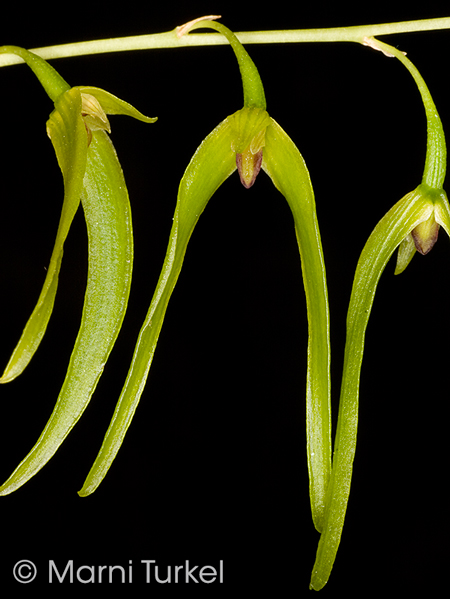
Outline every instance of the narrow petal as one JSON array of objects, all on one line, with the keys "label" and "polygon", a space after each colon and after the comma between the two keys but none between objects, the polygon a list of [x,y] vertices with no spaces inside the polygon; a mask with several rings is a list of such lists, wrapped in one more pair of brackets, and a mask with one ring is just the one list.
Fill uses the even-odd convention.
[{"label": "narrow petal", "polygon": [[402,242],[399,247],[396,266],[394,275],[397,275],[402,273],[410,263],[416,252],[416,247],[412,235],[408,234]]},{"label": "narrow petal", "polygon": [[64,180],[64,199],[61,216],[54,247],[41,293],[19,341],[6,367],[0,382],[3,383],[11,381],[23,371],[33,356],[43,337],[52,312],[58,281],[60,267],[63,254],[63,247],[73,219],[79,205],[87,154],[86,131],[81,116],[81,100],[79,91],[70,90],[59,97],[55,104],[56,108],[51,115],[47,125],[47,130],[55,150],[58,161]]},{"label": "narrow petal", "polygon": [[275,185],[285,197],[292,211],[300,254],[307,307],[309,333],[307,367],[307,447],[311,505],[314,524],[319,532],[323,525],[326,493],[331,469],[331,436],[330,375],[329,312],[325,268],[313,191],[308,171],[301,155],[294,143],[272,118],[271,123],[267,128],[262,168],[272,179]]}]

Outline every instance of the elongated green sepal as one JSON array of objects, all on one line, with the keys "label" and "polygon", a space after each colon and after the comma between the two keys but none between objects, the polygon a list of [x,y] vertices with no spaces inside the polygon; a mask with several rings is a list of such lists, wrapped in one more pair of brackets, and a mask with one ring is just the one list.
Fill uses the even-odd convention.
[{"label": "elongated green sepal", "polygon": [[[88,230],[89,246],[89,259],[88,278],[81,324],[64,382],[53,412],[36,444],[10,477],[0,488],[0,495],[11,493],[36,474],[54,454],[86,408],[97,384],[121,326],[127,304],[131,279],[133,248],[130,207],[126,187],[121,168],[111,141],[103,131],[95,131],[88,151],[86,169],[83,182],[82,201]],[[80,91],[74,90],[81,100]]]},{"label": "elongated green sepal", "polygon": [[197,150],[187,168],[180,184],[169,244],[159,280],[147,314],[138,338],[129,372],[110,424],[97,457],[79,493],[83,497],[95,491],[105,476],[119,450],[137,407],[146,382],[169,301],[181,270],[188,242],[198,220],[209,200],[216,190],[236,168],[234,153],[231,148],[232,134],[227,118],[204,140]]},{"label": "elongated green sepal", "polygon": [[307,360],[307,387],[306,400],[307,430],[307,449],[311,506],[314,525],[318,531],[322,530],[325,507],[325,500],[331,469],[331,418],[330,395],[330,356],[328,296],[324,261],[313,190],[309,174],[302,156],[293,142],[278,124],[272,119],[266,131],[266,142],[262,168],[271,178],[275,185],[285,197],[292,211],[300,254],[307,308],[309,334]]},{"label": "elongated green sepal", "polygon": [[79,204],[87,158],[86,130],[81,115],[81,100],[79,92],[71,90],[59,97],[55,104],[55,108],[47,124],[47,130],[54,147],[64,180],[64,199],[60,221],[53,251],[42,290],[32,314],[29,319],[0,380],[0,384],[11,381],[23,371],[33,356],[45,332],[53,308],[63,252],[63,246]]},{"label": "elongated green sepal", "polygon": [[365,334],[378,282],[387,263],[395,250],[416,226],[425,221],[435,212],[438,219],[448,231],[450,222],[448,202],[444,192],[430,189],[427,185],[420,185],[417,189],[405,196],[386,214],[374,229],[361,254],[356,270],[347,318],[347,335],[339,411],[332,470],[327,497],[324,528],[319,543],[311,580],[311,589],[320,590],[325,585],[331,572],[341,537],[350,489],[357,434],[360,374],[364,348]]}]

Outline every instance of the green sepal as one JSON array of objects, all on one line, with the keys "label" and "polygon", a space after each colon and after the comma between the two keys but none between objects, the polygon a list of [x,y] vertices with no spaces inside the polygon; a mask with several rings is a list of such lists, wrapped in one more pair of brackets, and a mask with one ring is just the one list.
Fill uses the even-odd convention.
[{"label": "green sepal", "polygon": [[307,377],[306,397],[307,443],[307,451],[312,517],[316,530],[321,531],[323,526],[326,494],[331,470],[331,417],[330,394],[330,331],[328,297],[324,259],[315,205],[314,194],[308,170],[302,156],[294,143],[284,131],[274,120],[270,119],[270,124],[266,130],[266,143],[264,151],[262,168],[268,174],[279,191],[285,196],[293,215],[300,256],[307,307],[308,326]]},{"label": "green sepal", "polygon": [[[90,400],[118,334],[125,314],[130,289],[133,254],[133,243],[130,206],[124,177],[115,151],[107,134],[102,131],[94,131],[89,149],[83,181],[82,202],[88,231],[89,249],[89,260],[88,277],[81,323],[64,382],[54,409],[43,431],[35,445],[9,478],[0,488],[0,495],[6,495],[16,490],[39,471],[52,457],[83,413]],[[74,94],[80,95],[79,90],[73,90]]]},{"label": "green sepal", "polygon": [[137,407],[146,382],[169,301],[179,276],[190,237],[200,216],[211,197],[220,185],[236,170],[235,155],[231,148],[232,133],[226,118],[221,124],[208,135],[199,147],[190,162],[180,183],[168,248],[160,276],[147,315],[141,328],[129,371],[110,424],[96,459],[79,493],[80,496],[87,496],[95,491],[106,475],[123,441]]},{"label": "green sepal", "polygon": [[327,582],[331,572],[341,538],[350,490],[357,435],[360,376],[364,347],[365,334],[378,282],[384,269],[395,250],[417,225],[430,217],[434,210],[439,223],[449,232],[450,228],[450,211],[444,191],[431,190],[432,199],[430,199],[430,188],[421,184],[417,189],[403,197],[379,222],[370,236],[361,254],[355,273],[347,318],[347,333],[337,429],[333,457],[333,463],[326,504],[325,523],[320,539],[315,562],[312,573],[310,589],[320,590]]},{"label": "green sepal", "polygon": [[41,341],[46,329],[53,307],[63,253],[63,247],[73,219],[79,205],[87,157],[86,130],[81,115],[81,98],[80,93],[72,89],[58,97],[53,111],[47,123],[47,131],[53,145],[64,180],[64,200],[55,242],[44,284],[36,305],[26,325],[19,341],[0,379],[0,383],[10,382],[22,372],[30,361]]},{"label": "green sepal", "polygon": [[[43,287],[35,308],[26,325],[17,346],[14,350],[1,378],[0,383],[9,382],[21,374],[33,356],[42,339],[52,312],[56,293],[63,252],[63,246],[80,201],[89,143],[91,136],[91,130],[109,129],[109,123],[105,117],[100,119],[94,113],[82,116],[83,100],[89,94],[99,101],[98,110],[107,114],[129,116],[148,123],[156,122],[157,118],[148,118],[128,103],[99,88],[87,86],[78,86],[60,94],[55,102],[55,108],[47,123],[47,132],[53,144],[59,165],[63,174],[65,194],[60,221],[53,251]],[[88,137],[85,136],[88,128]]]}]

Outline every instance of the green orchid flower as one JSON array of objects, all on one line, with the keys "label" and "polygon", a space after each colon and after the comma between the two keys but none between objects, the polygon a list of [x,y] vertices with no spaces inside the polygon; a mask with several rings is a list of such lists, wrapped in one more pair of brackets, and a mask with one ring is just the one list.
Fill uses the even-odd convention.
[{"label": "green orchid flower", "polygon": [[149,123],[157,120],[145,116],[130,105],[101,89],[84,86],[71,88],[48,63],[24,49],[12,46],[0,47],[0,53],[18,54],[31,68],[56,106],[47,123],[47,132],[53,145],[64,180],[64,200],[53,252],[40,296],[0,380],[2,384],[11,381],[23,371],[30,361],[43,337],[53,309],[63,253],[63,246],[81,199],[88,232],[89,256],[88,277],[81,323],[64,382],[52,414],[36,444],[5,483],[0,488],[0,494],[5,495],[17,489],[39,471],[54,454],[84,411],[93,393],[118,334],[126,311],[130,287],[133,257],[133,243],[131,213],[125,181],[115,150],[106,132],[110,130],[107,114],[124,114]]},{"label": "green orchid flower", "polygon": [[79,494],[85,496],[95,491],[105,476],[121,445],[136,409],[146,382],[167,307],[181,269],[188,242],[199,217],[217,188],[237,169],[244,187],[251,187],[261,169],[267,173],[277,188],[285,197],[292,211],[301,259],[309,326],[306,397],[309,472],[311,504],[314,524],[319,531],[324,520],[325,499],[331,464],[329,365],[329,312],[324,261],[312,187],[309,174],[302,156],[293,142],[278,124],[267,113],[263,87],[256,67],[236,37],[220,23],[199,19],[177,29],[180,36],[196,28],[209,26],[227,37],[237,58],[243,82],[244,107],[224,120],[209,134],[196,151],[181,180],[168,249],[159,280],[145,320],[140,332],[129,372],[109,427],[95,462]]},{"label": "green orchid flower", "polygon": [[422,77],[416,68],[402,52],[377,40],[371,38],[366,40],[366,44],[389,55],[397,57],[407,68],[415,80],[421,94],[427,117],[427,152],[422,182],[415,190],[405,195],[379,222],[370,236],[360,256],[354,279],[347,318],[347,335],[337,428],[334,449],[332,470],[326,506],[324,527],[320,539],[311,579],[311,589],[319,590],[328,582],[340,541],[349,497],[357,433],[360,371],[363,357],[365,334],[378,282],[384,269],[395,250],[399,248],[397,260],[396,275],[406,268],[416,251],[426,255],[435,243],[440,225],[450,236],[450,207],[445,192],[442,188],[446,170],[446,144],[441,122],[434,103]]}]

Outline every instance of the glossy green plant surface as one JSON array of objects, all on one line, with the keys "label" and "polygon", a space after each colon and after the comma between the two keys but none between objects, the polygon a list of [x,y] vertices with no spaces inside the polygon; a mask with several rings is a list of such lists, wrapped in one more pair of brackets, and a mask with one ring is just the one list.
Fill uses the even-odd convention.
[{"label": "glossy green plant surface", "polygon": [[[33,64],[40,61],[45,65],[32,69],[56,95],[55,88],[60,92],[55,99],[55,108],[47,124],[47,131],[53,145],[63,175],[65,194],[61,218],[48,271],[40,297],[9,362],[1,381],[6,383],[22,372],[36,350],[44,334],[53,308],[63,252],[63,245],[81,198],[88,234],[89,260],[87,285],[81,323],[62,388],[53,412],[36,444],[0,489],[2,495],[10,493],[22,485],[40,469],[51,458],[80,417],[90,400],[118,334],[126,311],[131,279],[133,255],[133,242],[130,206],[123,173],[111,142],[104,130],[110,128],[106,115],[98,100],[106,100],[104,109],[133,115],[147,122],[151,120],[105,91],[90,87],[66,89],[67,84],[61,84],[53,69],[48,70],[43,60],[28,56],[25,50],[19,49],[21,56],[29,59]],[[50,77],[52,85],[47,84]]]},{"label": "glossy green plant surface", "polygon": [[199,217],[217,188],[237,169],[244,187],[252,186],[261,167],[272,179],[275,185],[286,198],[292,211],[301,256],[309,322],[308,369],[306,390],[308,447],[311,504],[314,523],[317,529],[321,529],[324,515],[325,497],[331,466],[330,414],[329,399],[329,314],[324,261],[315,209],[314,195],[308,171],[298,149],[282,129],[267,113],[264,91],[254,63],[232,33],[222,25],[214,22],[197,21],[179,29],[181,35],[192,28],[210,26],[227,36],[238,59],[244,90],[244,108],[230,116],[211,132],[198,148],[186,170],[180,184],[168,249],[157,287],[144,323],[141,329],[128,375],[109,427],[95,462],[79,494],[85,496],[95,491],[105,476],[121,445],[135,412],[145,385],[169,300],[179,276],[188,242]]}]

